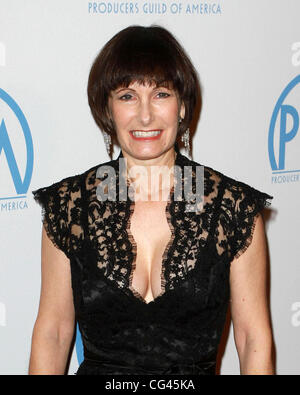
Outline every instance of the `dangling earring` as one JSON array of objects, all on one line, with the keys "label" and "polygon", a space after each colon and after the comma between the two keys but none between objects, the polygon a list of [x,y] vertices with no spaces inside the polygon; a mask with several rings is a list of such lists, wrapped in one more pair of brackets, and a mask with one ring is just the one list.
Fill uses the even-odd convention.
[{"label": "dangling earring", "polygon": [[104,131],[103,130],[104,139],[106,147],[106,148],[108,155],[110,155],[111,143],[111,136],[107,133]]},{"label": "dangling earring", "polygon": [[182,136],[181,139],[182,142],[184,142],[185,149],[187,150],[189,156],[190,154],[190,131],[188,127]]}]

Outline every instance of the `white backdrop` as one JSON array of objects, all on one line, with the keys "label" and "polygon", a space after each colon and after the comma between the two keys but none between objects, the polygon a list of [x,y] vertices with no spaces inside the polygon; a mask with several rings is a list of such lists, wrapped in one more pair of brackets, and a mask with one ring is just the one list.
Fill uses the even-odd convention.
[{"label": "white backdrop", "polygon": [[[300,86],[300,0],[226,0],[201,2],[197,1],[107,1],[91,2],[84,0],[0,0],[0,297],[0,374],[27,374],[32,331],[38,308],[40,289],[41,208],[34,202],[31,191],[87,169],[108,160],[102,136],[91,116],[86,94],[87,78],[93,59],[105,43],[119,30],[133,24],[148,25],[156,23],[168,28],[184,46],[199,73],[203,91],[203,110],[193,142],[193,159],[275,196],[266,220],[270,261],[270,301],[277,360],[277,374],[300,374],[300,259],[299,246],[300,138],[299,134]],[[221,375],[239,374],[239,366],[231,326],[229,326],[222,349]],[[79,354],[74,346],[69,375],[77,371]]]}]

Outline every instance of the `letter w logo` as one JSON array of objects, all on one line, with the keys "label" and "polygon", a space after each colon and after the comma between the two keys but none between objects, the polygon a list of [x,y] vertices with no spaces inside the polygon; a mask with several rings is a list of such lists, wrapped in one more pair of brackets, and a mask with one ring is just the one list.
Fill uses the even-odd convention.
[{"label": "letter w logo", "polygon": [[0,157],[3,151],[5,153],[8,165],[13,181],[17,194],[26,194],[28,190],[30,183],[32,174],[33,166],[33,144],[31,135],[29,127],[26,119],[22,111],[15,101],[4,90],[0,89],[0,97],[10,108],[13,112],[17,118],[21,126],[25,139],[27,157],[25,175],[23,180],[21,179],[20,172],[18,168],[16,160],[10,140],[6,125],[3,118],[0,122]]}]

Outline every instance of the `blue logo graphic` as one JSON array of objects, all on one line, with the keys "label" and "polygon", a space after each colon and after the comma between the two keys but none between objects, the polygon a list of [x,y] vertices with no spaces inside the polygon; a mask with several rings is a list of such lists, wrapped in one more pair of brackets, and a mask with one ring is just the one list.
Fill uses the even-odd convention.
[{"label": "blue logo graphic", "polygon": [[[272,116],[269,129],[268,145],[269,157],[272,170],[277,173],[284,173],[299,172],[300,170],[285,170],[285,156],[287,144],[295,138],[299,129],[299,114],[296,108],[289,104],[284,104],[284,102],[290,93],[300,82],[300,75],[298,75],[288,84],[281,94],[275,106]],[[274,147],[274,141],[275,127],[277,119],[279,119],[279,128],[278,161],[276,163]],[[288,117],[291,117],[292,123],[292,127],[288,131],[287,123],[288,125]]]},{"label": "blue logo graphic", "polygon": [[76,344],[75,342],[77,358],[79,365],[82,363],[84,358],[83,347],[81,335],[79,329],[78,323],[77,322],[76,329]]},{"label": "blue logo graphic", "polygon": [[0,199],[11,199],[22,198],[26,196],[19,196],[26,194],[28,190],[32,176],[34,156],[33,153],[33,144],[30,129],[27,121],[20,107],[11,96],[7,94],[4,90],[0,89],[0,97],[11,109],[17,118],[21,126],[25,139],[27,158],[24,179],[22,180],[12,146],[4,119],[0,120],[0,157],[3,151],[5,153],[8,165],[15,188],[16,192],[18,196],[8,197]]}]

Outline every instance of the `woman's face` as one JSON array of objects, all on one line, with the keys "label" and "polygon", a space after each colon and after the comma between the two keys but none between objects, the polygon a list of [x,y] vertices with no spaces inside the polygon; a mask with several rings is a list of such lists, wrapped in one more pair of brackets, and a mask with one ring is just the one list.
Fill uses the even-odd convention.
[{"label": "woman's face", "polygon": [[157,87],[154,85],[143,85],[135,82],[130,84],[128,88],[119,88],[111,92],[109,100],[109,112],[114,124],[118,141],[122,150],[132,157],[140,160],[147,159],[156,158],[173,148],[176,139],[179,117],[184,118],[185,111],[183,103],[180,107],[180,101],[178,96],[174,90],[163,87]]}]

